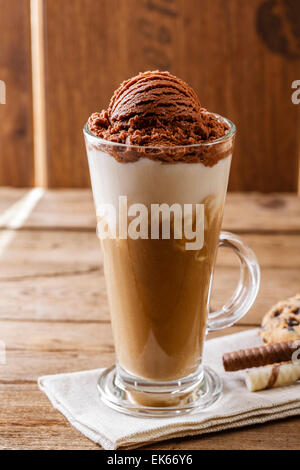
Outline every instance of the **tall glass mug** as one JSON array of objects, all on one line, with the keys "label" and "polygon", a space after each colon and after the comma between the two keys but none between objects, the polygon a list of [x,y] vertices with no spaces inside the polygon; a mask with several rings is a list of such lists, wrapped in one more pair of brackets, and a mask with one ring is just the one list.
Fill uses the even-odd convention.
[{"label": "tall glass mug", "polygon": [[[98,386],[102,399],[108,406],[128,414],[150,416],[169,416],[198,411],[212,404],[221,394],[222,386],[220,378],[212,369],[201,363],[206,332],[229,327],[246,314],[256,298],[259,286],[260,272],[255,255],[238,236],[227,232],[220,232],[235,134],[235,125],[225,118],[230,131],[223,137],[214,141],[183,147],[155,148],[131,146],[108,142],[93,135],[86,124],[84,131],[93,193],[97,214],[97,232],[101,242],[105,274],[117,360],[116,365],[104,371],[99,378]],[[232,298],[218,311],[210,312],[209,303],[217,246],[231,248],[240,260],[240,280]],[[193,159],[201,154],[201,158]]]}]

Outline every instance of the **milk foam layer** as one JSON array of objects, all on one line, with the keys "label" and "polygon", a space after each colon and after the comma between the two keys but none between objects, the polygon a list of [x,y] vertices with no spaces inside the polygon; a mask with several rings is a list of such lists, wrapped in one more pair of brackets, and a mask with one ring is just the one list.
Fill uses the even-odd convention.
[{"label": "milk foam layer", "polygon": [[117,210],[119,196],[127,195],[128,204],[141,203],[148,207],[152,204],[166,203],[170,205],[174,203],[182,204],[192,204],[201,203],[209,196],[213,196],[218,206],[222,207],[226,192],[231,160],[231,155],[221,160],[212,167],[205,166],[201,163],[190,164],[186,163],[179,163],[174,165],[157,162],[144,158],[132,163],[120,163],[105,153],[90,146],[88,154],[92,185],[96,210],[103,204],[112,203]]}]

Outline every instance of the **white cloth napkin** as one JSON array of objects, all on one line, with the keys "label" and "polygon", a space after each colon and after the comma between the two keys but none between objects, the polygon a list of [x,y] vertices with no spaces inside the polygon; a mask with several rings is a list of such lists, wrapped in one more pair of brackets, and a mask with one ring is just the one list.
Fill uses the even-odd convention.
[{"label": "white cloth napkin", "polygon": [[271,389],[253,393],[247,390],[244,380],[245,371],[231,372],[224,372],[222,364],[222,353],[234,350],[261,345],[261,341],[256,330],[249,330],[245,332],[225,336],[207,341],[205,347],[204,362],[211,366],[223,378],[223,393],[221,398],[209,408],[196,414],[173,418],[138,418],[125,415],[112,410],[102,403],[96,387],[96,383],[101,369],[45,376],[38,379],[40,389],[46,393],[53,406],[63,414],[71,424],[86,436],[106,449],[128,448],[134,448],[157,441],[178,437],[214,432],[277,419],[300,414],[300,383],[288,387]]}]

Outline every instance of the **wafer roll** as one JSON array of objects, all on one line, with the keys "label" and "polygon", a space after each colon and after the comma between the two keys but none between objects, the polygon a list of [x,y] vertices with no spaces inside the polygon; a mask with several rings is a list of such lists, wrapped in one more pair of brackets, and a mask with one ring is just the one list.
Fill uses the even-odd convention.
[{"label": "wafer roll", "polygon": [[226,371],[235,371],[237,370],[261,366],[274,363],[292,361],[292,355],[300,346],[298,341],[290,341],[288,342],[283,342],[259,347],[240,350],[229,353],[225,353],[223,356],[223,366]]},{"label": "wafer roll", "polygon": [[294,383],[300,379],[300,362],[296,363],[291,363],[271,365],[257,368],[247,372],[246,380],[246,384],[249,391],[253,392],[261,390],[270,388],[283,386],[290,385]]}]

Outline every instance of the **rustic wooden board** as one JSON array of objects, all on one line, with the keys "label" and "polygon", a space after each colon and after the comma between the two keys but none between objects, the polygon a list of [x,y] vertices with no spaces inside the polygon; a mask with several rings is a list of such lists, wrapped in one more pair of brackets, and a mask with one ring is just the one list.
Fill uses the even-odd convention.
[{"label": "rustic wooden board", "polygon": [[[33,232],[27,229],[18,231],[7,230],[0,232],[3,239],[7,236],[8,240],[5,250],[1,255],[0,272],[0,280],[4,280],[46,276],[65,274],[69,275],[90,273],[102,269],[102,256],[99,242],[94,232],[48,231],[42,230]],[[283,235],[269,234],[249,234],[243,233],[242,238],[252,249],[255,253],[262,268],[295,269],[300,266],[300,236],[296,234]],[[216,266],[232,268],[238,266],[237,259],[231,250],[219,249]]]},{"label": "rustic wooden board", "polygon": [[92,272],[101,269],[101,255],[100,244],[94,232],[44,231],[18,231],[6,230],[1,233],[2,238],[11,238],[5,250],[1,255],[0,272],[0,279],[10,279],[26,277],[47,276],[63,274],[84,273]]},{"label": "rustic wooden board", "polygon": [[[7,352],[7,365],[1,365],[0,385],[22,383],[29,384],[36,383],[37,378],[42,375],[100,368],[110,366],[115,359],[111,330],[109,323],[102,325],[93,324],[82,328],[78,325],[65,322],[55,325],[50,322],[42,322],[40,342],[44,344],[41,348],[37,345],[39,340],[31,342],[33,335],[29,332],[38,328],[33,322],[19,322],[17,327],[24,328],[24,333],[28,334],[28,339],[16,339],[8,322],[4,322],[1,334],[6,342]],[[240,331],[245,331],[249,327],[234,326],[221,333],[217,332],[209,334],[209,338],[236,333]],[[96,332],[92,333],[93,338],[90,344],[87,340],[93,328]],[[80,344],[76,344],[80,336]],[[46,337],[46,343],[43,342]]]},{"label": "rustic wooden board", "polygon": [[[101,448],[93,443],[72,427],[61,414],[52,407],[45,395],[38,390],[36,384],[12,384],[0,385],[0,390],[3,409],[0,420],[1,431],[0,438],[0,449],[93,449],[97,450]],[[283,449],[297,449],[299,445],[299,438],[297,432],[299,421],[298,417],[257,426],[246,427],[242,429],[212,434],[204,435],[199,438],[178,439],[164,442],[144,447],[146,449],[179,449]]]},{"label": "rustic wooden board", "polygon": [[[46,397],[38,389],[36,382],[39,375],[104,367],[114,363],[114,349],[105,289],[104,276],[99,246],[94,229],[94,212],[90,191],[49,191],[44,195],[27,220],[26,226],[14,231],[4,230],[0,231],[0,240],[9,235],[9,240],[0,253],[0,339],[7,344],[7,364],[0,367],[1,416],[0,421],[0,449],[100,449],[70,426],[63,416],[54,409]],[[257,301],[245,318],[235,327],[209,335],[209,338],[257,327],[264,312],[278,299],[293,294],[299,290],[300,244],[300,228],[299,198],[289,195],[269,196],[230,194],[227,202],[228,226],[241,234],[257,254],[262,268],[262,285]],[[173,440],[145,447],[155,449],[294,449],[299,447],[299,417],[273,423],[193,438]],[[228,295],[238,276],[235,258],[223,249],[218,258],[214,288],[213,304],[216,308]],[[24,193],[0,190],[0,197],[2,213]]]},{"label": "rustic wooden board", "polygon": [[0,299],[0,319],[14,320],[61,322],[84,323],[109,321],[109,312],[103,275],[99,273],[87,274],[61,274],[57,275],[48,275],[44,277],[30,277],[25,279],[13,278],[13,281],[5,282],[0,280],[0,285],[1,291],[6,293]]},{"label": "rustic wooden board", "polygon": [[[178,50],[174,69],[195,87],[205,107],[228,117],[237,125],[238,133],[230,180],[230,190],[288,191],[295,190],[297,186],[297,161],[296,150],[299,140],[296,127],[292,122],[299,117],[299,108],[291,103],[291,84],[299,68],[299,55],[291,61],[287,50],[283,51],[276,47],[271,50],[270,41],[285,42],[283,29],[293,32],[293,15],[299,15],[299,4],[291,15],[288,2],[281,2],[282,8],[276,8],[275,3],[262,0],[243,2],[236,0],[201,1],[201,7],[198,0],[193,0],[188,2],[179,2],[178,12],[187,22],[179,30],[184,38],[177,46]],[[286,155],[292,156],[287,168]],[[283,139],[282,135],[289,135],[290,140]],[[271,27],[276,20],[276,29]],[[293,44],[298,44],[295,36]]]},{"label": "rustic wooden board", "polygon": [[111,94],[121,81],[143,70],[167,69],[186,80],[195,88],[203,105],[232,119],[238,125],[238,136],[230,183],[231,190],[295,191],[297,187],[297,170],[299,134],[296,124],[300,108],[291,102],[291,84],[296,79],[299,68],[299,52],[297,48],[297,19],[299,5],[294,3],[294,12],[289,2],[276,3],[259,0],[248,2],[237,0],[200,0],[104,0],[97,2],[90,0],[66,0],[62,2],[47,0],[45,4],[46,13],[47,113],[48,120],[49,158],[48,162],[50,187],[76,187],[89,186],[89,176],[81,130],[90,113],[107,106]]},{"label": "rustic wooden board", "polygon": [[29,0],[10,0],[0,0],[0,42],[1,46],[0,63],[0,79],[6,83],[6,104],[0,104],[0,185],[9,185],[21,187],[31,186],[33,179],[33,156],[32,133],[32,104],[31,81],[30,36],[30,21]]},{"label": "rustic wooden board", "polygon": [[[39,376],[43,375],[83,370],[94,369],[102,367],[107,367],[113,363],[114,359],[114,353],[105,349],[99,351],[99,342],[96,350],[70,350],[66,349],[58,350],[34,350],[32,349],[20,350],[8,348],[7,355],[7,366],[1,366],[0,388],[7,384],[13,385],[22,384],[35,384]],[[66,335],[68,335],[68,330],[66,327]]]},{"label": "rustic wooden board", "polygon": [[[19,200],[25,195],[29,192],[27,189],[15,189],[17,188],[12,189],[11,187],[1,187],[0,190],[0,217]],[[6,225],[5,224],[1,222],[1,217],[0,219],[0,228],[1,228]]]},{"label": "rustic wooden board", "polygon": [[[54,373],[66,371],[66,363],[69,371],[74,371],[89,368],[98,368],[100,360],[103,366],[110,365],[113,355],[101,354],[101,358],[94,352],[75,352],[11,351],[9,355],[10,367],[1,367],[0,389],[2,406],[0,422],[1,429],[0,438],[0,449],[99,449],[99,447],[84,437],[70,425],[63,416],[52,407],[45,395],[38,391],[36,380],[37,376],[42,373]],[[251,448],[260,449],[298,449],[299,439],[297,432],[299,419],[295,418],[273,423],[214,434],[193,438],[172,440],[145,447],[151,449],[247,449]]]},{"label": "rustic wooden board", "polygon": [[[246,198],[244,193],[229,192],[227,196],[224,215],[223,229],[243,233],[251,232],[255,233],[274,232],[300,232],[300,199],[292,194],[277,193],[265,195],[258,193],[247,193]],[[94,231],[96,223],[95,210],[90,190],[48,190],[24,222],[23,228],[38,229],[58,229],[83,231],[87,230]],[[0,188],[0,203],[5,209],[14,198],[21,197],[20,193],[12,189]],[[1,224],[0,218],[0,229],[7,225]]]},{"label": "rustic wooden board", "polygon": [[[300,234],[288,233],[290,234],[249,233],[245,232],[240,235],[244,242],[248,244],[251,249],[255,252],[258,261],[262,268],[287,268],[287,269],[300,267]],[[222,248],[218,250],[217,264],[226,267],[233,267],[237,262],[234,254],[229,250]]]},{"label": "rustic wooden board", "polygon": [[80,351],[91,350],[99,353],[105,351],[113,352],[113,347],[110,323],[105,323],[101,324],[97,323],[47,322],[42,321],[37,324],[36,322],[17,322],[18,326],[9,321],[1,321],[1,338],[5,343],[7,348],[37,351]]},{"label": "rustic wooden board", "polygon": [[[39,322],[41,321],[83,323],[109,321],[109,313],[103,273],[97,272],[85,274],[79,272],[75,274],[68,274],[48,275],[44,277],[29,277],[25,279],[13,277],[10,281],[0,281],[1,290],[4,294],[0,297],[0,320],[23,320]],[[273,269],[263,268],[261,288],[257,300],[251,310],[239,323],[243,325],[256,325],[260,324],[262,317],[274,303],[283,298],[295,295],[300,290],[299,279],[299,269]],[[212,298],[212,308],[216,309],[222,306],[234,289],[238,278],[238,271],[230,268],[217,268],[216,273]]]},{"label": "rustic wooden board", "polygon": [[96,221],[95,211],[91,191],[87,190],[82,190],[74,191],[67,189],[55,191],[47,191],[43,197],[38,203],[26,221],[23,227],[37,228],[41,227],[55,229],[61,227],[70,230],[84,230],[89,229],[95,231]]},{"label": "rustic wooden board", "polygon": [[[84,322],[80,323],[72,322],[57,322],[45,321],[41,320],[39,323],[32,321],[18,321],[14,323],[10,321],[1,320],[1,340],[5,342],[8,352],[11,350],[55,352],[72,351],[76,353],[83,353],[86,351],[92,351],[99,356],[99,367],[101,367],[101,356],[106,353],[112,354],[114,350],[111,328],[110,323],[106,322],[101,323],[95,322]],[[212,338],[245,330],[249,327],[237,326],[228,329],[224,332],[219,331],[211,333],[209,337]],[[111,362],[113,362],[113,357],[111,354]]]},{"label": "rustic wooden board", "polygon": [[[100,247],[94,232],[38,231],[20,230],[13,233],[14,237],[0,258],[0,284],[3,294],[0,299],[0,319],[15,319],[82,322],[93,321],[109,321],[109,315]],[[279,299],[293,295],[299,291],[300,249],[300,235],[282,235],[244,234],[243,237],[256,253],[261,267],[262,280],[259,295],[251,311],[240,323],[245,324],[259,324],[264,313]],[[212,308],[219,308],[236,286],[239,274],[237,259],[227,250],[220,250],[217,262],[212,300]]]},{"label": "rustic wooden board", "polygon": [[227,197],[224,214],[223,229],[234,231],[241,233],[249,232],[258,233],[270,232],[277,233],[279,232],[288,233],[292,231],[299,233],[300,227],[300,198],[296,197],[292,194],[274,194],[265,195],[258,193],[247,193],[247,195],[240,193],[229,193]]},{"label": "rustic wooden board", "polygon": [[[125,25],[123,21],[126,4],[117,0],[105,0],[97,3],[92,0],[67,0],[59,3],[47,0],[45,2],[47,35],[46,42],[47,88],[47,122],[49,158],[48,163],[48,178],[50,187],[84,187],[89,186],[89,180],[87,160],[85,152],[82,130],[84,124],[90,114],[106,104],[109,97],[119,82],[124,78],[123,73],[126,50],[126,40],[123,34]],[[99,18],[101,18],[101,25],[99,28]]]},{"label": "rustic wooden board", "polygon": [[[232,431],[205,435],[200,439],[196,437],[183,440],[179,439],[171,441],[155,444],[144,448],[148,449],[185,449],[228,450],[275,450],[279,449],[286,450],[294,450],[299,448],[299,438],[296,431],[299,427],[299,418],[290,418],[290,419],[262,425],[247,427]],[[276,432],[273,431],[276,426]]]}]

